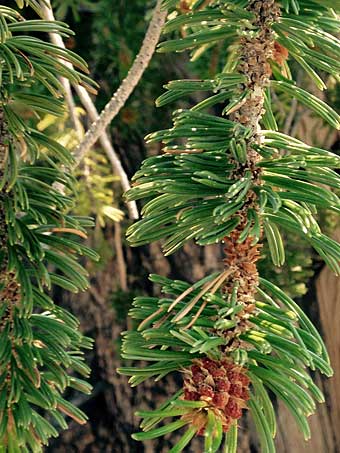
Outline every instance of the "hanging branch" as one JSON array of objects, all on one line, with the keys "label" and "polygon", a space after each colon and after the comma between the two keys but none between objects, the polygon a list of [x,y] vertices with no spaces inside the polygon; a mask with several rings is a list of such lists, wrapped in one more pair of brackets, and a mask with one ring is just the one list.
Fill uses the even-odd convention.
[{"label": "hanging branch", "polygon": [[83,140],[75,150],[76,159],[78,163],[82,160],[88,151],[95,143],[102,133],[116,116],[124,105],[136,86],[140,80],[144,72],[148,66],[153,55],[160,36],[161,30],[166,17],[166,11],[161,11],[161,0],[158,0],[154,13],[139,53],[136,58],[128,74],[110,100],[100,115],[91,126],[87,132]]},{"label": "hanging branch", "polygon": [[[340,158],[328,151],[310,146],[279,132],[272,106],[272,93],[281,92],[303,104],[335,128],[340,129],[340,116],[329,106],[297,85],[291,77],[288,62],[294,58],[321,90],[326,88],[314,66],[337,77],[339,69],[340,41],[332,34],[339,25],[330,6],[315,1],[235,0],[228,2],[213,0],[207,2],[163,0],[163,8],[177,8],[164,28],[164,32],[180,31],[182,38],[162,42],[159,47],[160,52],[191,50],[195,58],[215,44],[229,50],[223,72],[207,80],[176,80],[166,84],[167,91],[155,101],[159,107],[199,91],[207,93],[206,98],[190,109],[175,110],[173,128],[149,134],[145,139],[149,142],[162,141],[164,154],[147,158],[134,178],[135,185],[126,195],[128,200],[146,199],[142,219],[127,229],[128,239],[133,247],[162,239],[165,255],[173,254],[191,239],[201,246],[221,242],[225,247],[224,270],[192,283],[151,275],[150,280],[161,287],[161,297],[137,297],[130,312],[138,327],[125,333],[122,349],[123,358],[142,361],[142,367],[123,367],[118,372],[130,376],[130,384],[134,386],[149,378],[159,380],[172,371],[182,372],[183,388],[155,411],[139,411],[141,432],[132,436],[137,440],[153,439],[185,427],[185,432],[170,453],[180,453],[195,435],[204,436],[204,453],[218,452],[224,442],[223,452],[236,453],[238,428],[245,410],[249,410],[257,430],[263,453],[275,453],[276,416],[270,398],[271,392],[288,407],[306,440],[311,436],[307,418],[316,410],[316,402],[324,402],[324,397],[309,375],[309,370],[317,370],[329,377],[333,374],[328,355],[319,333],[298,305],[278,287],[260,276],[257,267],[263,241],[267,241],[273,264],[278,267],[285,263],[285,250],[281,230],[299,235],[315,249],[335,273],[340,274],[340,245],[322,233],[316,219],[318,207],[339,212],[340,201],[337,195],[323,185],[340,189],[340,177],[332,168],[340,167]],[[218,104],[221,116],[212,115],[210,108]]]},{"label": "hanging branch", "polygon": [[[129,179],[122,165],[119,157],[112,146],[109,136],[104,129],[99,137],[100,142],[112,166],[114,173],[119,176],[122,188],[124,192],[128,191],[131,188]],[[98,119],[99,114],[89,94],[85,88],[79,85],[75,85],[75,89],[83,106],[85,109],[91,121],[94,122]],[[67,79],[62,78],[62,82],[65,90],[65,95],[72,121],[77,126],[76,130],[77,130],[80,142],[83,136],[82,130],[79,131],[79,120],[76,115],[75,110],[75,106],[70,83]],[[50,0],[45,0],[41,5],[43,17],[48,20],[53,21],[55,20],[52,7],[51,8]],[[138,219],[139,215],[137,205],[133,200],[126,202],[130,218],[133,219]],[[61,48],[65,48],[64,42],[61,36],[55,33],[50,33],[51,42]],[[76,165],[79,165],[81,160],[77,160]],[[72,63],[68,66],[72,68]]]},{"label": "hanging branch", "polygon": [[[90,370],[84,362],[84,349],[92,348],[92,340],[80,334],[78,319],[54,302],[51,296],[54,285],[75,293],[88,288],[87,271],[77,262],[80,255],[97,261],[98,255],[80,241],[87,237],[85,228],[94,226],[89,219],[71,215],[72,197],[64,195],[56,186],[67,187],[71,195],[75,181],[65,169],[72,165],[73,159],[68,150],[34,127],[31,120],[28,124],[19,112],[30,109],[33,118],[38,116],[38,112],[52,112],[62,118],[65,106],[59,96],[63,91],[62,77],[75,85],[89,80],[83,74],[87,69],[86,63],[74,53],[44,41],[37,37],[41,32],[58,33],[68,37],[71,33],[67,25],[59,22],[40,20],[26,20],[14,8],[0,7],[0,45],[2,85],[0,96],[0,396],[0,449],[3,453],[26,451],[41,453],[51,437],[58,436],[57,428],[67,429],[66,416],[81,424],[85,424],[88,416],[63,397],[65,390],[70,388],[89,394],[92,387],[82,378],[89,378]],[[38,3],[34,0],[26,0],[25,4],[41,13]],[[17,0],[19,6],[23,8],[24,2]]]}]

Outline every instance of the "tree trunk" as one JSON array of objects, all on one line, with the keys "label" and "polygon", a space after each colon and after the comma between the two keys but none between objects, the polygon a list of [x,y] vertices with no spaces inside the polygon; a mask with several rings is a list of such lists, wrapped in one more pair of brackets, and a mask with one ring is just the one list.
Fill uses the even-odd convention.
[{"label": "tree trunk", "polygon": [[[314,451],[320,453],[340,453],[340,447],[340,333],[339,329],[340,309],[340,280],[329,269],[325,267],[316,280],[316,292],[318,304],[317,305],[322,333],[328,349],[334,371],[334,376],[330,379],[326,379],[318,378],[318,382],[326,396],[326,404],[320,405],[318,407],[317,413],[310,418],[312,437],[309,442],[304,442],[301,436],[287,411],[284,407],[280,407],[279,414],[279,429],[277,439],[278,452],[286,453],[306,453]],[[340,238],[340,231],[338,230],[336,235],[338,241]]]}]

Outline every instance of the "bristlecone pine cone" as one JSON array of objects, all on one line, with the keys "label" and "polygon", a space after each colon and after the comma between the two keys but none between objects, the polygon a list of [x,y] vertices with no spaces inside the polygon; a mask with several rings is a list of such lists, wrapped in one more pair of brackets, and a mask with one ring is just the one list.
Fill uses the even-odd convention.
[{"label": "bristlecone pine cone", "polygon": [[[242,415],[242,410],[247,407],[246,401],[249,399],[249,388],[250,380],[245,374],[247,370],[243,367],[226,360],[214,360],[207,358],[195,360],[193,365],[188,369],[186,377],[184,381],[184,399],[191,401],[204,401],[208,404],[207,408],[215,413],[215,416],[221,419],[224,433],[228,431],[233,421],[239,419]],[[196,410],[192,415],[192,423],[198,427],[198,434],[203,435],[207,421],[206,408]]]}]

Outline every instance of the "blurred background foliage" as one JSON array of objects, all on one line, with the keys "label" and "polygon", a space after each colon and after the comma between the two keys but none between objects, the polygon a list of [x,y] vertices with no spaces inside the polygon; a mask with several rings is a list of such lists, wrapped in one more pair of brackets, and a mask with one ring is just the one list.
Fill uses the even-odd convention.
[{"label": "blurred background foliage", "polygon": [[[145,405],[153,408],[155,404],[146,387],[130,390],[125,379],[116,375],[115,368],[120,365],[118,353],[120,333],[127,325],[127,311],[135,295],[152,291],[146,276],[152,271],[175,278],[196,279],[219,267],[223,251],[216,246],[207,247],[205,252],[191,244],[167,260],[164,259],[157,245],[131,250],[125,245],[124,233],[130,222],[126,213],[118,177],[112,174],[112,168],[98,143],[76,171],[79,196],[75,208],[75,213],[95,216],[97,226],[87,241],[103,256],[98,264],[87,264],[92,277],[90,293],[73,298],[58,292],[59,302],[70,307],[81,320],[84,333],[95,338],[95,350],[88,355],[92,370],[93,395],[79,401],[76,394],[74,400],[91,415],[90,423],[84,427],[74,426],[47,449],[52,452],[157,452],[167,451],[167,444],[156,443],[136,446],[130,437],[138,421],[133,415],[134,407],[144,401]],[[91,76],[100,86],[94,103],[100,112],[126,75],[142,43],[155,1],[146,0],[53,0],[53,6],[57,19],[66,21],[76,34],[66,41],[66,46],[79,54],[88,62]],[[113,143],[129,176],[133,175],[145,156],[161,152],[158,144],[147,147],[142,139],[148,132],[169,127],[173,105],[156,109],[154,101],[163,91],[163,85],[170,80],[188,78],[207,78],[219,68],[223,69],[225,58],[224,47],[209,49],[202,55],[195,55],[192,62],[187,52],[178,54],[156,54],[135,91],[111,126],[109,132]],[[305,305],[314,295],[313,287],[315,279],[323,265],[306,243],[291,239],[286,242],[287,265],[282,269],[272,267],[267,246],[263,247],[263,258],[259,266],[261,274],[283,288],[290,295]],[[280,129],[308,143],[338,150],[338,136],[302,107],[288,102],[283,94],[276,99],[276,116]],[[51,114],[42,114],[40,118],[31,118],[41,130],[45,130],[70,148],[76,147],[78,137],[67,114],[58,120]],[[340,88],[330,78],[327,96],[333,106],[340,108]],[[336,227],[336,220],[327,213],[322,213],[321,224],[331,233]],[[90,123],[75,94],[78,115],[85,131]],[[165,384],[157,386],[159,395],[165,394],[167,386],[177,385],[172,381],[166,380]],[[177,103],[177,107],[185,107],[184,103]],[[25,116],[30,117],[30,111],[24,111]]]}]

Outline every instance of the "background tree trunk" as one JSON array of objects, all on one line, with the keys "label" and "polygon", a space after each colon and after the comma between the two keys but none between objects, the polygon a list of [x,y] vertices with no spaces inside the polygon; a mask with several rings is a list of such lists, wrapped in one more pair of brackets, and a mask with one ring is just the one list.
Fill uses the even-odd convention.
[{"label": "background tree trunk", "polygon": [[[328,396],[327,404],[328,408],[328,422],[324,428],[330,432],[328,438],[333,440],[333,451],[330,447],[329,451],[340,452],[340,353],[340,331],[339,327],[340,313],[340,279],[333,274],[328,268],[324,268],[319,277],[316,284],[319,311],[321,324],[323,333],[330,355],[334,371],[334,376],[330,379],[324,382],[325,391]],[[335,239],[340,242],[340,230],[335,231]]]}]

